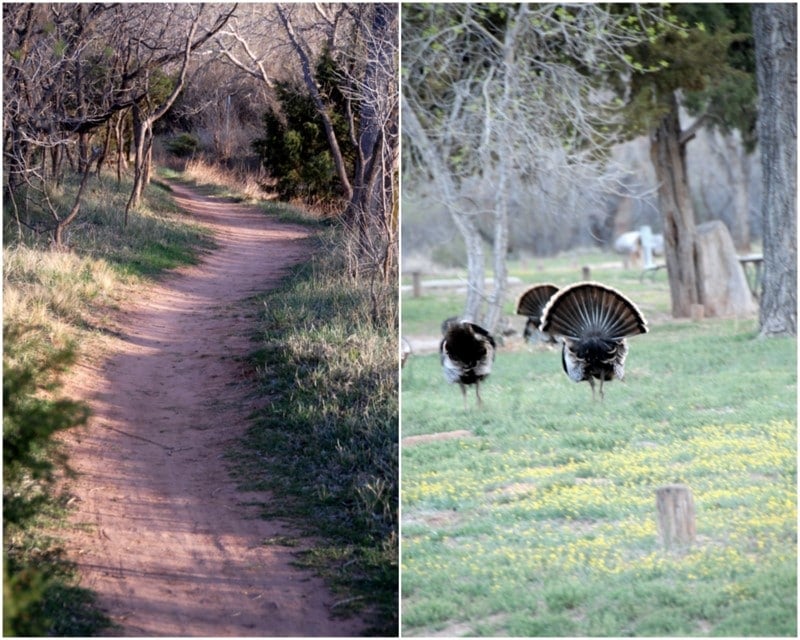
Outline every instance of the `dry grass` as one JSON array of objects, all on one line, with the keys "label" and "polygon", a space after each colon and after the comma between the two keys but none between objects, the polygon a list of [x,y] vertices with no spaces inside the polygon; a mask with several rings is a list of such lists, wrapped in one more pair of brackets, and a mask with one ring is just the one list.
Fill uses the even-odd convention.
[{"label": "dry grass", "polygon": [[18,245],[4,249],[3,296],[3,323],[22,324],[31,328],[51,344],[62,347],[69,343],[80,340],[79,334],[99,328],[104,309],[114,308],[126,290],[119,277],[106,261],[80,256],[71,252],[59,252]]},{"label": "dry grass", "polygon": [[342,211],[346,203],[342,201],[309,203],[301,199],[279,202],[277,194],[263,187],[275,183],[273,179],[261,172],[257,174],[243,170],[232,170],[222,165],[211,162],[201,156],[185,161],[173,158],[165,160],[162,164],[167,170],[175,173],[169,176],[192,183],[198,186],[211,186],[216,188],[216,193],[236,200],[257,203],[270,203],[270,206],[277,206],[284,210],[302,211],[304,217],[316,220],[334,218]]},{"label": "dry grass", "polygon": [[[94,353],[100,346],[99,338],[113,329],[112,315],[119,306],[145,278],[157,277],[166,270],[195,260],[198,249],[209,245],[208,235],[182,215],[167,192],[157,187],[147,188],[144,205],[131,215],[127,227],[123,227],[122,216],[130,185],[129,181],[98,180],[93,178],[77,219],[66,235],[67,247],[57,252],[44,238],[8,232],[14,228],[6,211],[3,280],[3,323],[25,326],[31,330],[25,334],[60,349],[70,343],[83,354]],[[61,191],[63,198],[75,187],[75,177],[69,177]],[[14,345],[14,354],[24,352],[23,345]]]},{"label": "dry grass", "polygon": [[200,184],[210,184],[224,187],[229,192],[250,201],[261,201],[275,199],[261,188],[262,181],[252,174],[240,172],[235,172],[215,164],[207,162],[202,158],[194,158],[186,162],[182,178],[194,181]]}]

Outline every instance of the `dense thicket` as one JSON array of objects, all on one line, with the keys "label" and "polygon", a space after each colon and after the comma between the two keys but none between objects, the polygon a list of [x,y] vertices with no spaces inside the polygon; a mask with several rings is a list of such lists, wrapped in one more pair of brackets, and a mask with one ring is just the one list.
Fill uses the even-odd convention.
[{"label": "dense thicket", "polygon": [[[278,105],[268,108],[263,117],[264,135],[252,141],[252,147],[258,154],[269,175],[275,179],[275,189],[283,199],[301,198],[308,203],[338,201],[345,195],[336,171],[322,120],[313,100],[302,85],[289,82],[278,82],[274,88]],[[336,83],[337,68],[329,54],[323,52],[314,75],[330,111],[330,120],[337,138],[342,141],[341,149],[348,173],[352,174],[355,162],[355,149],[348,136],[347,103]]]},{"label": "dense thicket", "polygon": [[[65,229],[78,217],[89,172],[96,168],[98,172],[115,153],[118,179],[130,153],[133,157],[135,179],[125,215],[141,201],[142,188],[150,178],[153,124],[169,110],[186,83],[190,59],[228,20],[235,5],[223,7],[183,4],[115,4],[93,3],[53,4],[20,3],[3,5],[4,66],[3,87],[3,120],[4,194],[17,224],[40,234],[50,235],[55,246],[63,245]],[[69,206],[58,206],[52,192],[69,172],[78,172],[82,178]]]}]

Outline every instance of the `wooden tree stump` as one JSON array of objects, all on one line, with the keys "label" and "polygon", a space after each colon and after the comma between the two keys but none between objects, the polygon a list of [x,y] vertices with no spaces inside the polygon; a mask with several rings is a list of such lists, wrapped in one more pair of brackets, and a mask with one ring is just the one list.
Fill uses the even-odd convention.
[{"label": "wooden tree stump", "polygon": [[696,232],[696,246],[698,266],[700,277],[700,297],[703,304],[705,317],[754,316],[758,314],[758,307],[754,300],[743,268],[736,253],[734,245],[726,225],[720,219],[697,225]]},{"label": "wooden tree stump", "polygon": [[662,542],[668,550],[676,546],[688,546],[695,540],[696,531],[695,524],[695,509],[691,490],[685,485],[674,484],[661,487],[656,490],[656,500],[658,529]]}]

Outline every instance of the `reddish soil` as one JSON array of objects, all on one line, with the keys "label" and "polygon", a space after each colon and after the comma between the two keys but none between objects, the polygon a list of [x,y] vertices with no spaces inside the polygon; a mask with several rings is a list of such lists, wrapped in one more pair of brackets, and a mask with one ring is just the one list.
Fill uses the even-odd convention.
[{"label": "reddish soil", "polygon": [[78,564],[83,586],[98,592],[100,605],[119,626],[108,633],[129,636],[356,636],[365,628],[362,620],[332,617],[335,597],[317,576],[291,565],[294,553],[308,544],[299,538],[294,548],[275,543],[295,536],[285,523],[260,519],[257,504],[269,502],[269,494],[237,491],[225,451],[243,435],[255,400],[241,361],[253,347],[254,305],[244,299],[277,284],[289,267],[308,255],[305,228],[278,223],[252,208],[203,197],[182,186],[174,186],[176,200],[190,215],[212,229],[219,245],[197,266],[181,269],[147,290],[123,310],[118,321],[120,337],[111,341],[111,355],[101,363],[80,365],[69,386],[90,404],[93,413],[88,426],[71,433],[67,443],[72,467],[81,475],[69,485],[74,507],[66,545],[70,556]]}]

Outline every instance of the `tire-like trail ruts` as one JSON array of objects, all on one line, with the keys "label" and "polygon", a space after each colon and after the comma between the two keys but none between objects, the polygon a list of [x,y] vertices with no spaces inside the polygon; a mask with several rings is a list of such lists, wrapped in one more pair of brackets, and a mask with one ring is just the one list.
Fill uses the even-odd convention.
[{"label": "tire-like trail ruts", "polygon": [[254,345],[249,341],[255,330],[252,304],[249,310],[242,300],[277,284],[288,268],[308,255],[307,231],[301,227],[279,223],[245,205],[219,202],[175,184],[174,195],[181,208],[212,229],[218,246],[196,266],[179,269],[122,309],[119,321],[120,337],[113,340],[111,355],[100,364],[82,363],[69,382],[72,391],[89,403],[93,413],[87,426],[70,433],[66,440],[71,465],[80,475],[68,485],[74,502],[66,544],[70,557],[77,563],[82,585],[99,593],[99,603],[118,626],[108,633],[137,636],[358,636],[365,624],[356,618],[342,619],[330,615],[335,598],[318,577],[291,565],[294,549],[268,543],[292,532],[280,523],[261,520],[256,504],[268,501],[270,495],[239,492],[231,478],[225,452],[244,433],[253,398],[240,361]]}]

